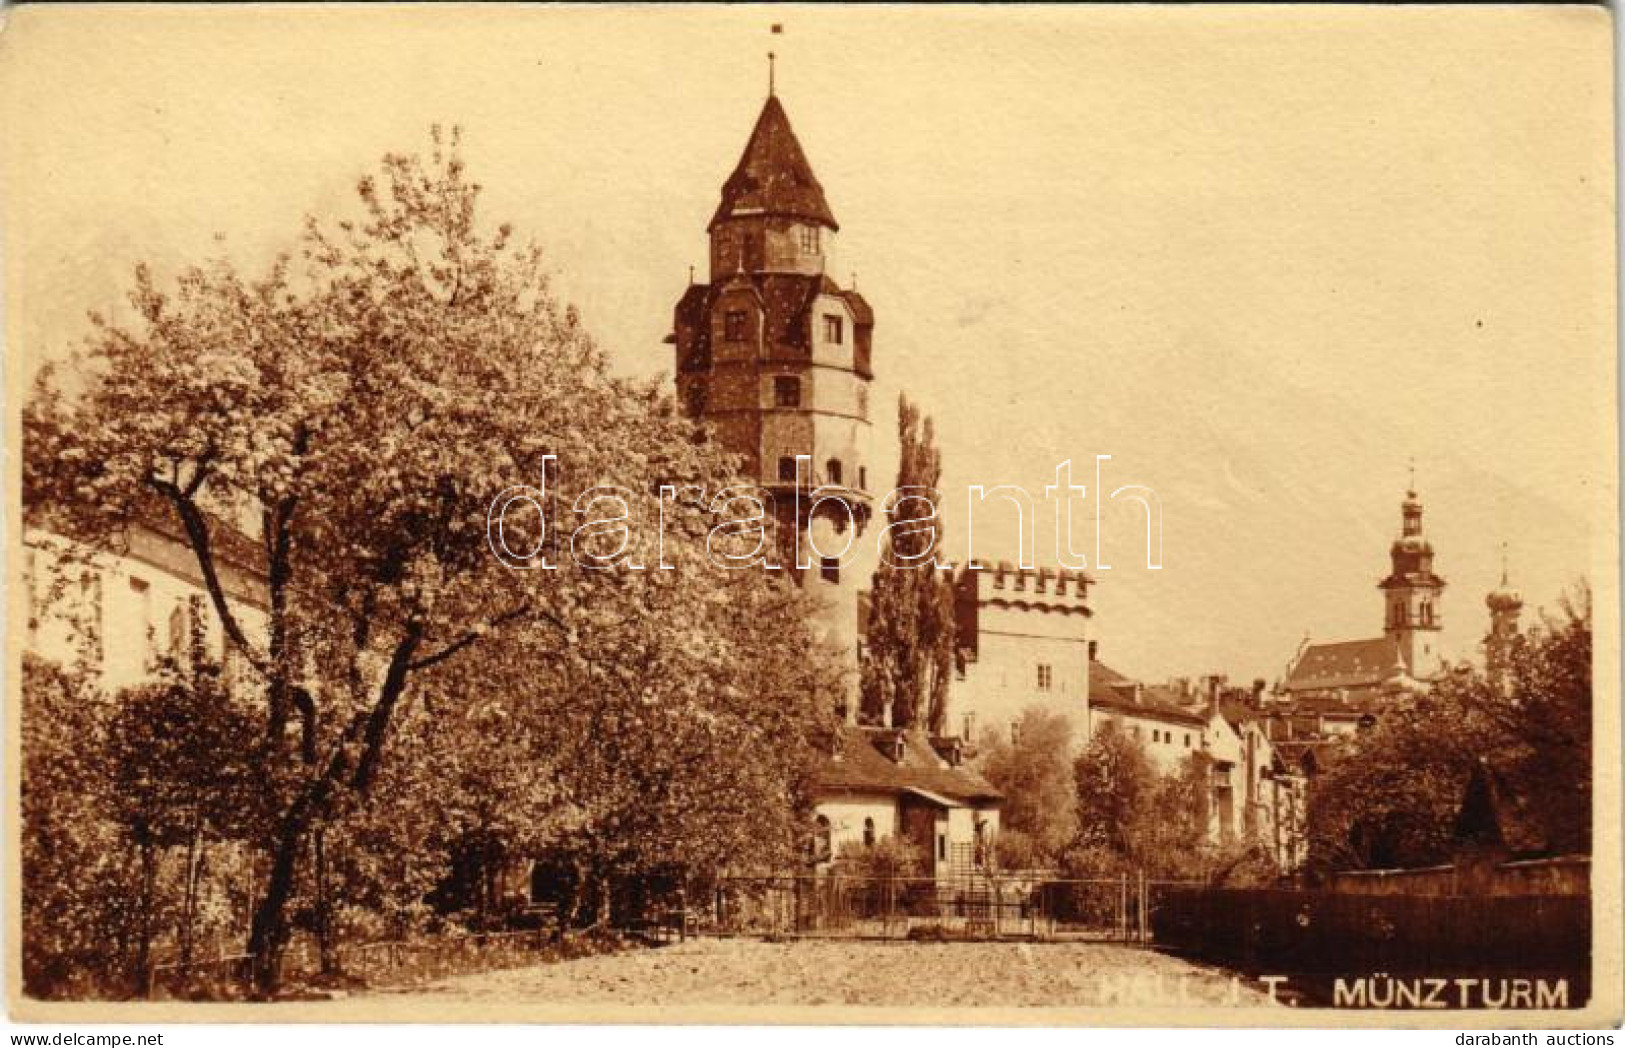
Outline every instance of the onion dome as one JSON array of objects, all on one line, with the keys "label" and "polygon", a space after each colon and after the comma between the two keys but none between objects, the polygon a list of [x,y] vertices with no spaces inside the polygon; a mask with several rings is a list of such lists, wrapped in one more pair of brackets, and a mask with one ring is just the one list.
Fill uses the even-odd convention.
[{"label": "onion dome", "polygon": [[1506,567],[1503,562],[1503,570],[1499,584],[1486,595],[1485,602],[1489,610],[1499,612],[1520,610],[1523,604],[1521,594],[1509,584]]}]

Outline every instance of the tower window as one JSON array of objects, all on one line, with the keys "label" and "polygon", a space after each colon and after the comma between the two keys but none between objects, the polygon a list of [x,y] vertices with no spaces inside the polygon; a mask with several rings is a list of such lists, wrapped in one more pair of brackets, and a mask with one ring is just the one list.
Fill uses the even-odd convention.
[{"label": "tower window", "polygon": [[866,475],[866,466],[858,466],[858,489],[866,491],[868,490]]},{"label": "tower window", "polygon": [[744,311],[728,311],[725,316],[725,339],[730,342],[739,342],[745,340],[745,333],[746,315]]},{"label": "tower window", "polygon": [[842,463],[837,459],[830,459],[826,464],[826,472],[828,484],[839,485],[843,484],[842,467]]},{"label": "tower window", "polygon": [[1037,674],[1038,690],[1043,691],[1050,691],[1053,684],[1053,667],[1047,664],[1039,664],[1037,667]]},{"label": "tower window", "polygon": [[824,328],[824,339],[827,343],[839,345],[843,342],[843,318],[838,315],[828,315],[823,316]]},{"label": "tower window", "polygon": [[774,399],[776,407],[787,408],[799,407],[801,403],[801,388],[799,378],[792,376],[776,376],[774,380]]},{"label": "tower window", "polygon": [[778,479],[782,482],[794,482],[797,478],[797,470],[796,459],[792,456],[781,456],[778,461]]},{"label": "tower window", "polygon": [[840,583],[840,560],[835,557],[821,557],[820,575],[826,581],[832,583]]},{"label": "tower window", "polygon": [[800,246],[803,253],[817,253],[819,249],[819,229],[815,226],[802,226],[799,231]]},{"label": "tower window", "polygon": [[866,847],[873,847],[876,842],[876,838],[875,823],[873,817],[866,817],[864,822],[863,835],[863,845]]}]

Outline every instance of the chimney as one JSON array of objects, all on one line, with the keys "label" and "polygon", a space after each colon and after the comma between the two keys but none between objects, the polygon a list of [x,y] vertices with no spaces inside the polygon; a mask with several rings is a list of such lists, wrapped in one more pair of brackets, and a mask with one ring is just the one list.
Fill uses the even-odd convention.
[{"label": "chimney", "polygon": [[1090,662],[1097,661],[1098,645],[1098,640],[1090,639],[1087,644],[1087,655]]},{"label": "chimney", "polygon": [[1143,684],[1140,682],[1135,682],[1133,692],[1133,699],[1136,704],[1143,704]]}]

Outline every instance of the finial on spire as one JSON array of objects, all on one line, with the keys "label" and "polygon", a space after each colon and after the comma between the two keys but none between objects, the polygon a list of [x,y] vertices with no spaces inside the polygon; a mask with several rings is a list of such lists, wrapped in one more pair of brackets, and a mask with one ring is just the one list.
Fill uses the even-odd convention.
[{"label": "finial on spire", "polygon": [[1408,460],[1408,471],[1409,477],[1407,490],[1414,493],[1416,489],[1415,474],[1415,465],[1414,456],[1410,456]]},{"label": "finial on spire", "polygon": [[[775,95],[775,66],[776,54],[770,50],[767,55],[768,59],[768,70],[769,74],[768,91],[769,98]],[[771,35],[781,35],[783,31],[783,23],[771,23],[770,30]]]},{"label": "finial on spire", "polygon": [[1502,562],[1501,585],[1504,587],[1508,585],[1508,545],[1506,541],[1501,542],[1501,558]]}]

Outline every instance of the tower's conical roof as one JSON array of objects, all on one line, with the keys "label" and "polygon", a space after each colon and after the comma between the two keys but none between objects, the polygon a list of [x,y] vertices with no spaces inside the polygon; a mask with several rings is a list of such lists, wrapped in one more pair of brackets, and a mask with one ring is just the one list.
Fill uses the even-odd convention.
[{"label": "tower's conical roof", "polygon": [[707,230],[730,217],[765,215],[794,218],[821,224],[833,230],[838,228],[821,186],[812,171],[778,98],[770,94],[761,112],[738,164],[723,186],[721,201]]}]

